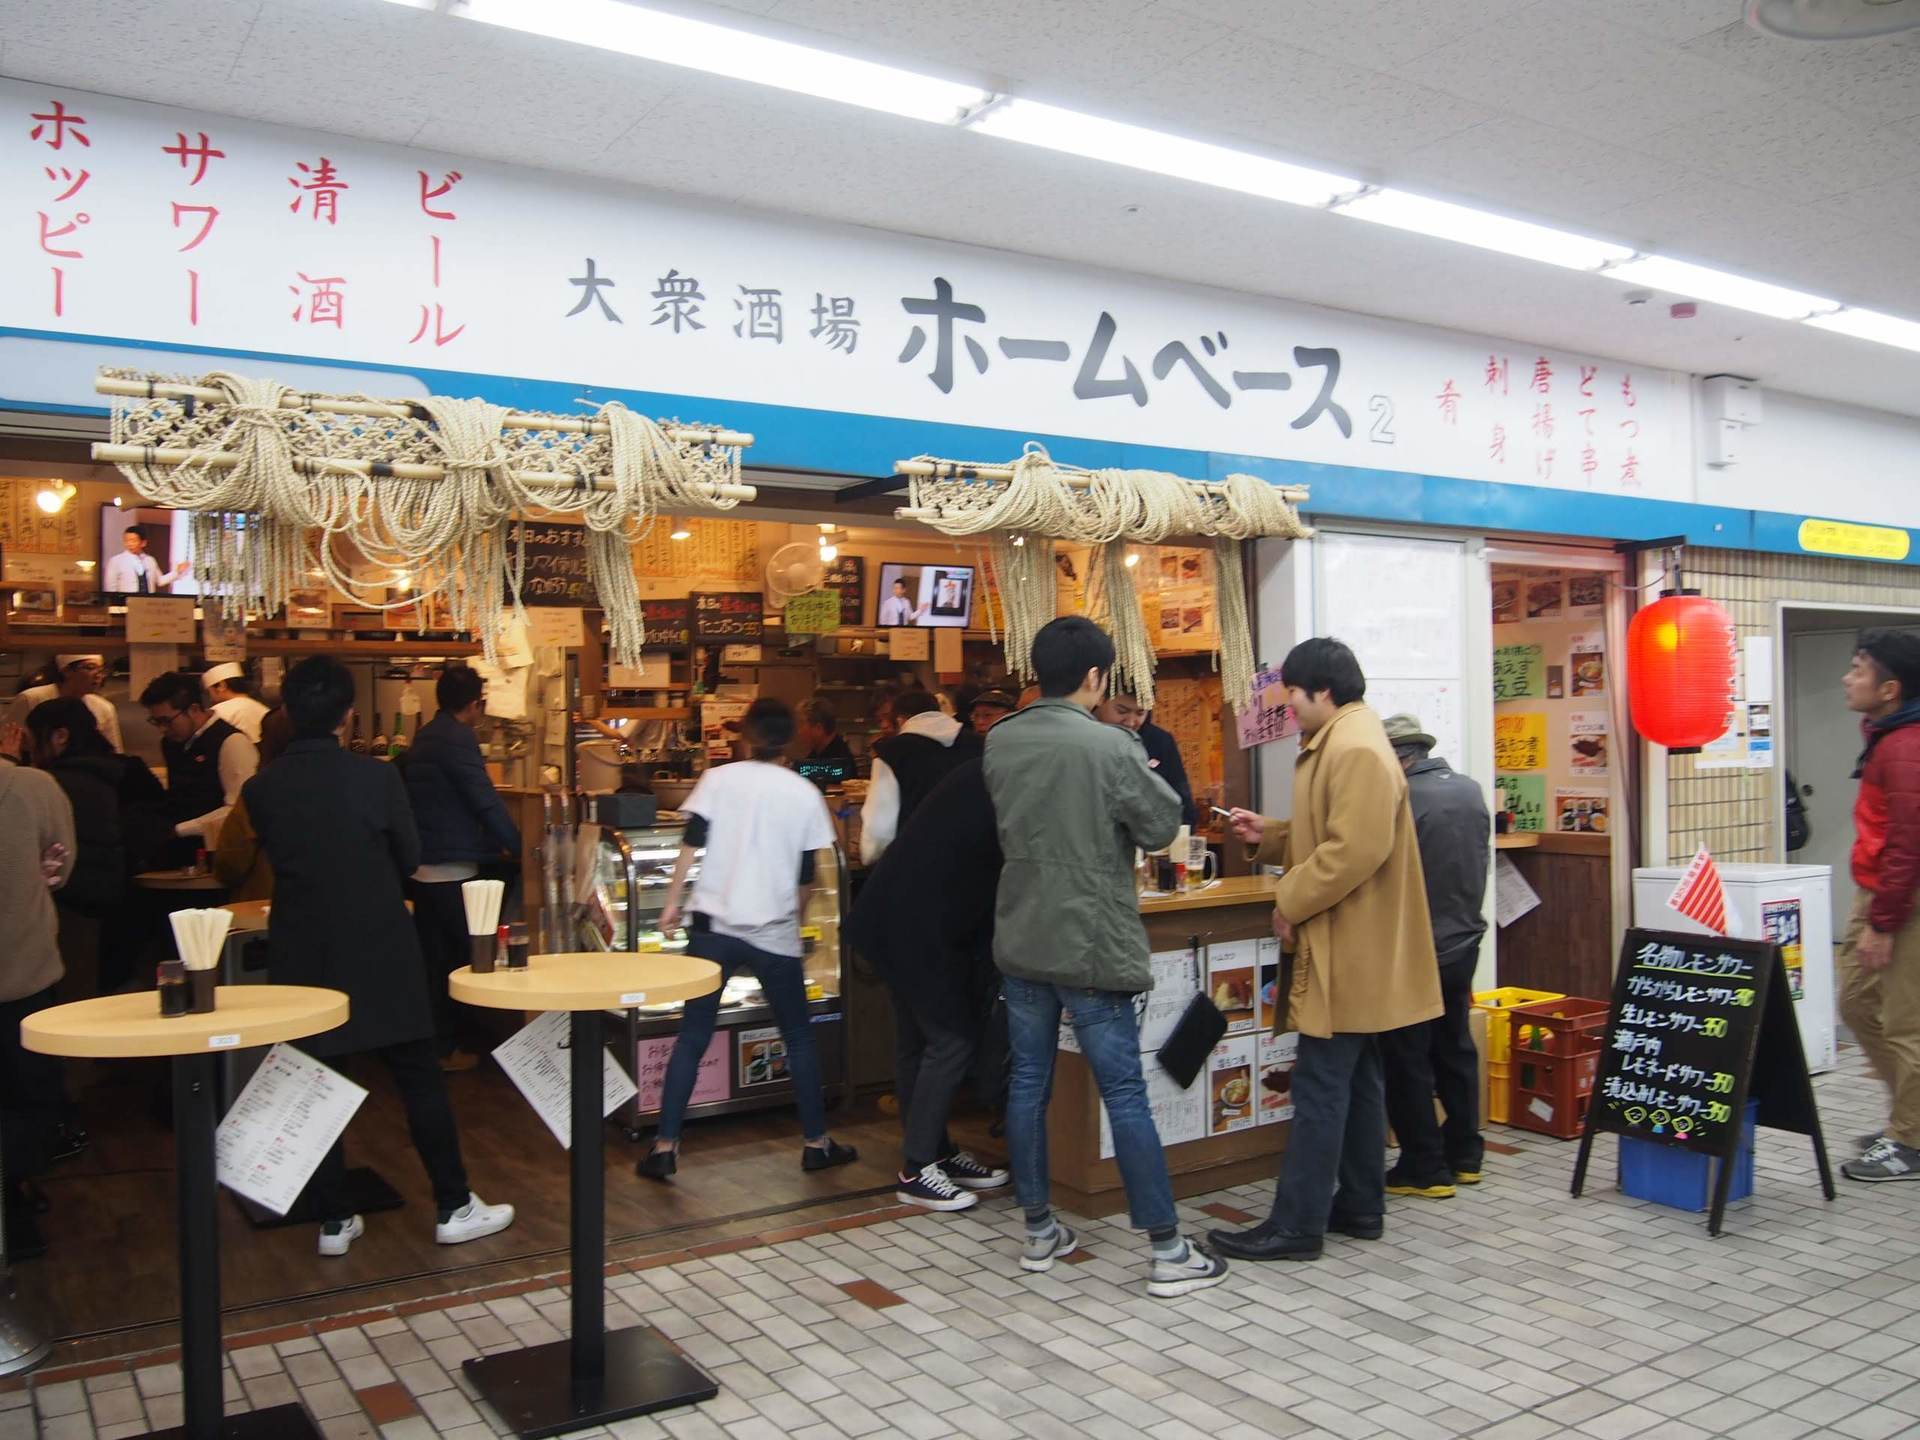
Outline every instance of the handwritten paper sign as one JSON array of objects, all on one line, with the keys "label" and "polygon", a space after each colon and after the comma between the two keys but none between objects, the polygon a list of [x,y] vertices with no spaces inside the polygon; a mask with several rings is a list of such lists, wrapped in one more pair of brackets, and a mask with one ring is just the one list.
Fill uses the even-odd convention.
[{"label": "handwritten paper sign", "polygon": [[762,640],[764,633],[763,599],[760,594],[753,592],[699,592],[692,595],[694,640],[699,643],[733,643]]},{"label": "handwritten paper sign", "polygon": [[1494,698],[1496,702],[1526,699],[1544,698],[1546,689],[1544,646],[1522,644],[1497,647],[1494,653]]},{"label": "handwritten paper sign", "polygon": [[1495,782],[1502,799],[1502,808],[1512,816],[1512,829],[1516,832],[1542,832],[1545,828],[1546,792],[1544,775],[1499,775]]},{"label": "handwritten paper sign", "polygon": [[931,653],[931,640],[928,630],[915,628],[896,628],[888,630],[888,656],[894,660],[928,660]]},{"label": "handwritten paper sign", "polygon": [[[635,1067],[639,1111],[643,1114],[658,1112],[662,1101],[665,1073],[675,1045],[675,1036],[668,1035],[640,1039],[636,1044]],[[730,1032],[722,1030],[714,1034],[699,1063],[689,1104],[698,1105],[726,1100],[729,1094],[729,1058]]]},{"label": "handwritten paper sign", "polygon": [[584,612],[581,608],[562,606],[543,606],[529,609],[528,616],[529,641],[536,649],[545,647],[568,648],[577,647],[583,644],[585,635]]},{"label": "handwritten paper sign", "polygon": [[126,633],[129,643],[195,646],[199,638],[194,616],[196,601],[191,597],[179,597],[130,594],[124,597],[127,609]]},{"label": "handwritten paper sign", "polygon": [[1495,715],[1495,769],[1502,771],[1542,771],[1546,765],[1546,715],[1540,711]]},{"label": "handwritten paper sign", "polygon": [[817,635],[835,633],[842,623],[842,597],[837,590],[822,588],[792,596],[787,602],[784,613],[786,631],[790,635]]},{"label": "handwritten paper sign", "polygon": [[[571,1079],[569,1050],[570,1016],[566,1011],[553,1011],[541,1015],[493,1051],[493,1056],[563,1147],[570,1149]],[[603,1085],[599,1113],[603,1116],[635,1096],[636,1089],[624,1070],[603,1052]]]},{"label": "handwritten paper sign", "polygon": [[219,1183],[277,1214],[285,1215],[366,1097],[366,1091],[322,1063],[287,1045],[277,1044],[271,1048],[218,1127],[216,1134],[216,1172]]},{"label": "handwritten paper sign", "polygon": [[1238,740],[1242,749],[1251,749],[1298,733],[1299,725],[1285,699],[1285,688],[1281,685],[1278,671],[1263,669],[1256,671],[1251,702],[1237,717]]},{"label": "handwritten paper sign", "polygon": [[515,520],[508,541],[509,571],[518,563],[523,542],[525,557],[520,594],[524,605],[590,607],[598,603],[588,570],[586,547],[588,532],[585,526]]}]

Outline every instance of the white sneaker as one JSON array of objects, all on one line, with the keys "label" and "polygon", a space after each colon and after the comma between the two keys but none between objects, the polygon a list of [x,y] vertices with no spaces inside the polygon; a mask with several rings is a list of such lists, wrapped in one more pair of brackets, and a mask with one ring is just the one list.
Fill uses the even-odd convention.
[{"label": "white sneaker", "polygon": [[895,1197],[899,1202],[938,1212],[952,1212],[966,1209],[978,1204],[977,1196],[955,1184],[938,1163],[930,1163],[910,1179],[899,1179]]},{"label": "white sneaker", "polygon": [[1020,1260],[1021,1269],[1031,1273],[1042,1273],[1051,1269],[1056,1259],[1072,1255],[1079,1247],[1077,1236],[1069,1227],[1056,1221],[1054,1235],[1044,1240],[1027,1239]]},{"label": "white sneaker", "polygon": [[318,1252],[321,1256],[338,1257],[347,1255],[354,1241],[364,1235],[366,1227],[361,1216],[355,1215],[343,1222],[328,1222],[323,1224],[318,1241]]},{"label": "white sneaker", "polygon": [[435,1233],[436,1242],[443,1245],[459,1244],[503,1231],[515,1221],[515,1208],[511,1205],[488,1205],[470,1191],[467,1204],[446,1219],[438,1222]]},{"label": "white sneaker", "polygon": [[1205,1252],[1197,1242],[1188,1240],[1186,1256],[1177,1261],[1153,1259],[1145,1292],[1153,1298],[1174,1298],[1222,1283],[1227,1276],[1227,1266],[1224,1260]]}]

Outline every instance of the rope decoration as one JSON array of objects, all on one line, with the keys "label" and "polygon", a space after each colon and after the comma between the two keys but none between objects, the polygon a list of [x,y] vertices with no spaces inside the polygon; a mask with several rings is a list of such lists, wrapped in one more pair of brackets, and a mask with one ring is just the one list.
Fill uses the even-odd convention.
[{"label": "rope decoration", "polygon": [[[1254,663],[1241,542],[1260,537],[1295,539],[1312,535],[1295,508],[1306,492],[1274,485],[1239,472],[1210,485],[1152,470],[1086,470],[1057,463],[1038,442],[1029,442],[1009,465],[943,461],[924,455],[895,466],[909,478],[908,504],[896,513],[952,536],[992,536],[1007,609],[1007,654],[1010,671],[1029,674],[1031,637],[1053,615],[1054,597],[1050,563],[1036,582],[1032,577],[1042,535],[1097,547],[1090,608],[1107,622],[1117,650],[1115,682],[1151,706],[1153,657],[1131,572],[1124,564],[1126,543],[1155,544],[1186,537],[1212,538],[1221,641],[1219,654],[1224,692],[1237,713],[1251,703]],[[1027,536],[1026,546],[1011,546],[1014,535]]]},{"label": "rope decoration", "polygon": [[1037,631],[1053,617],[1057,597],[1052,543],[1037,535],[1019,536],[1001,532],[993,537],[993,566],[999,581],[1006,658],[1010,673],[1025,683],[1036,679],[1031,660],[1032,641]]},{"label": "rope decoration", "polygon": [[[386,611],[416,605],[424,629],[427,600],[444,596],[455,626],[479,636],[490,660],[506,606],[520,615],[525,543],[511,543],[515,515],[576,513],[587,528],[587,569],[608,620],[616,662],[637,665],[645,630],[630,548],[662,512],[728,511],[753,492],[740,484],[741,437],[703,430],[679,437],[616,401],[602,405],[590,426],[575,417],[517,415],[485,401],[434,396],[420,402],[305,396],[275,381],[216,371],[191,382],[107,370],[103,375],[156,388],[186,384],[218,392],[218,402],[149,393],[116,398],[111,423],[114,444],[186,454],[178,464],[145,456],[118,466],[145,499],[192,512],[192,544],[204,592],[228,616],[280,613],[293,590],[321,578],[362,606]],[[386,599],[385,583],[355,577],[360,570],[407,573],[414,583],[402,599]]]}]

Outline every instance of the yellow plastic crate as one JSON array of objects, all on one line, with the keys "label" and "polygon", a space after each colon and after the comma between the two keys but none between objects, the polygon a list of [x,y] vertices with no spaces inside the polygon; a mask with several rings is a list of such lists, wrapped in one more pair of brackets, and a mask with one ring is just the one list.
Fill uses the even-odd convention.
[{"label": "yellow plastic crate", "polygon": [[1488,1060],[1484,1100],[1485,1117],[1489,1122],[1504,1125],[1509,1123],[1511,1096],[1510,1063]]},{"label": "yellow plastic crate", "polygon": [[[1511,1057],[1510,1017],[1506,1012],[1514,1006],[1565,999],[1565,994],[1538,991],[1516,987],[1503,987],[1473,994],[1474,1007],[1487,1012],[1488,1026],[1487,1056],[1490,1062],[1508,1063]],[[1494,1117],[1490,1103],[1489,1117],[1504,1122],[1504,1114]],[[1504,1092],[1501,1090],[1501,1106],[1504,1111]]]}]

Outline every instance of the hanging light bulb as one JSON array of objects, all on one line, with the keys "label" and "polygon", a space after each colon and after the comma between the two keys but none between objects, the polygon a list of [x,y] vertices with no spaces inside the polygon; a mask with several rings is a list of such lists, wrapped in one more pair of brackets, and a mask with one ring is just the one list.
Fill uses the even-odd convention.
[{"label": "hanging light bulb", "polygon": [[669,516],[670,532],[670,539],[674,541],[684,541],[691,538],[691,531],[689,527],[689,522]]},{"label": "hanging light bulb", "polygon": [[412,577],[409,573],[402,571],[395,571],[391,580],[395,589],[406,591],[412,589]]},{"label": "hanging light bulb", "polygon": [[36,492],[35,500],[39,509],[48,515],[58,514],[77,493],[76,488],[70,482],[62,480],[50,480],[42,482]]},{"label": "hanging light bulb", "polygon": [[819,554],[822,561],[830,563],[837,558],[838,551],[836,546],[830,543],[824,537],[819,549]]},{"label": "hanging light bulb", "polygon": [[1013,547],[1018,548],[1024,547],[1026,541],[1024,535],[1014,535],[1012,542]]},{"label": "hanging light bulb", "polygon": [[1133,568],[1137,566],[1139,562],[1139,556],[1137,552],[1129,551],[1124,558],[1124,563],[1127,568]]},{"label": "hanging light bulb", "polygon": [[123,504],[122,497],[118,495],[115,495],[112,500],[113,507],[121,508]]}]

